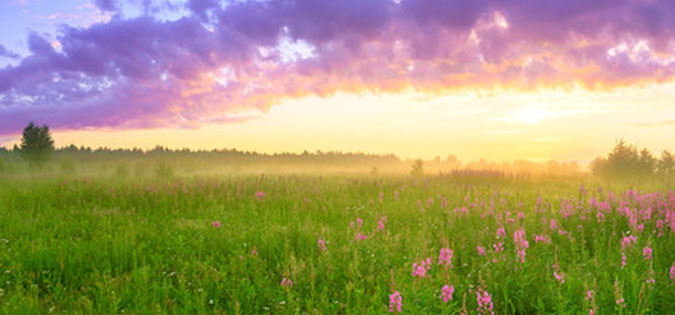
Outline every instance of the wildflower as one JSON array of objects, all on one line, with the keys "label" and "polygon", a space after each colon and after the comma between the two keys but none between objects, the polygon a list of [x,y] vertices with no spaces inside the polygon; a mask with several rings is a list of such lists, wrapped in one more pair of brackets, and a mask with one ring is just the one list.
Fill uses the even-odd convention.
[{"label": "wildflower", "polygon": [[212,226],[217,228],[221,227],[221,222],[219,221],[213,221],[212,224]]},{"label": "wildflower", "polygon": [[378,230],[383,231],[385,228],[385,224],[387,221],[387,216],[383,216],[377,223],[378,227]]},{"label": "wildflower", "polygon": [[479,255],[482,256],[486,255],[486,252],[484,247],[482,246],[477,246],[477,250]]},{"label": "wildflower", "polygon": [[499,253],[504,251],[503,244],[503,243],[499,242],[501,243],[493,244],[493,246],[495,253]]},{"label": "wildflower", "polygon": [[477,310],[479,314],[494,314],[493,309],[493,303],[491,300],[491,296],[487,291],[480,289],[482,290],[476,291],[477,297],[478,306]]},{"label": "wildflower", "polygon": [[643,232],[644,230],[644,225],[645,224],[641,223],[637,225],[636,230],[639,232]]},{"label": "wildflower", "polygon": [[535,234],[533,235],[535,238],[535,243],[543,242],[546,243],[550,244],[551,243],[551,239],[549,235],[539,235]]},{"label": "wildflower", "polygon": [[669,271],[670,279],[673,281],[675,281],[675,264],[674,262]]},{"label": "wildflower", "polygon": [[651,279],[647,279],[646,282],[650,284],[655,284],[655,279],[653,278],[649,278]]},{"label": "wildflower", "polygon": [[643,248],[643,255],[645,260],[648,260],[652,258],[653,249],[647,246]]},{"label": "wildflower", "polygon": [[625,303],[625,299],[622,297],[616,300],[616,304],[620,306],[625,308],[626,307]]},{"label": "wildflower", "polygon": [[357,240],[363,240],[367,239],[367,236],[363,234],[362,235],[359,231],[359,234],[358,232],[355,238]]},{"label": "wildflower", "polygon": [[401,294],[397,291],[394,292],[394,293],[389,296],[390,301],[389,304],[389,312],[402,312],[402,298]]},{"label": "wildflower", "polygon": [[596,216],[598,224],[599,223],[604,222],[605,220],[604,214],[602,212],[598,212]]},{"label": "wildflower", "polygon": [[526,239],[525,234],[525,230],[521,228],[515,232],[514,233],[514,245],[516,246],[517,252],[517,260],[520,260],[521,263],[524,263],[526,254],[525,249],[529,247],[529,243]]},{"label": "wildflower", "polygon": [[324,252],[326,251],[326,244],[325,240],[321,239],[318,239],[318,245],[323,253]]},{"label": "wildflower", "polygon": [[623,252],[622,254],[622,260],[621,265],[622,263],[622,268],[626,266],[626,256]]},{"label": "wildflower", "polygon": [[497,233],[497,237],[500,238],[504,238],[506,237],[506,233],[504,228],[503,227],[499,227],[501,228],[498,228]]},{"label": "wildflower", "polygon": [[265,193],[263,191],[259,191],[255,193],[255,197],[259,199],[263,199],[265,197]]},{"label": "wildflower", "polygon": [[629,235],[631,236],[624,237],[621,244],[623,249],[631,245],[636,243],[637,239],[637,237],[633,235]]},{"label": "wildflower", "polygon": [[555,271],[553,272],[555,277],[561,284],[566,282],[564,278],[565,274],[561,272],[562,273],[558,273],[557,271]]},{"label": "wildflower", "polygon": [[423,260],[418,264],[417,262],[413,264],[412,276],[416,276],[422,278],[422,277],[426,277],[426,272],[430,269],[431,263],[430,257],[425,260]]},{"label": "wildflower", "polygon": [[447,303],[448,301],[453,299],[452,294],[453,296],[454,289],[454,285],[450,286],[446,285],[441,289],[441,296],[440,294],[439,298],[443,299],[444,303]]},{"label": "wildflower", "polygon": [[293,286],[293,281],[284,277],[281,282],[280,286],[285,287],[289,287],[289,288]]},{"label": "wildflower", "polygon": [[550,223],[549,226],[551,230],[556,230],[558,229],[556,220],[552,219],[551,221],[550,219]]},{"label": "wildflower", "polygon": [[451,269],[452,267],[452,263],[453,251],[448,248],[441,248],[440,251],[438,260],[438,264],[442,264],[449,265]]},{"label": "wildflower", "polygon": [[358,228],[359,226],[360,228],[363,224],[363,220],[361,218],[357,218],[356,220]]},{"label": "wildflower", "polygon": [[585,300],[587,300],[588,301],[593,299],[593,292],[591,290],[587,290]]}]

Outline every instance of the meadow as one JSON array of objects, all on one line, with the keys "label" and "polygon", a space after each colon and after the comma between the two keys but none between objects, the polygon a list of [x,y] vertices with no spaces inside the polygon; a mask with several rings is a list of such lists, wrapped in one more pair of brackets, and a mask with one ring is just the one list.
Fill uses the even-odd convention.
[{"label": "meadow", "polygon": [[175,177],[171,179],[45,177],[0,179],[0,314],[74,313],[217,313],[240,314],[263,313],[318,313],[497,314],[675,314],[675,193],[671,187],[612,187],[584,178],[525,178],[467,173],[450,176],[276,176],[268,175]]}]

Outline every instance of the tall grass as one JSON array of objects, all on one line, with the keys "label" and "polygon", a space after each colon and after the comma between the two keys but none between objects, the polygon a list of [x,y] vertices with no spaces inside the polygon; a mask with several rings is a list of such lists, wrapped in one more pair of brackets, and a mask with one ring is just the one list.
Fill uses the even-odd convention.
[{"label": "tall grass", "polygon": [[[157,179],[120,176],[116,179],[40,178],[0,182],[0,312],[11,314],[55,312],[103,313],[201,313],[205,312],[250,313],[387,313],[390,295],[399,291],[403,313],[477,313],[477,291],[490,294],[494,313],[541,313],[660,314],[675,313],[675,284],[669,271],[675,260],[675,193],[655,186],[643,191],[601,187],[589,182],[582,188],[579,180],[527,180],[460,175],[441,177],[332,177],[306,176],[168,177]],[[413,265],[430,257],[431,263],[424,277],[412,276]],[[440,248],[452,250],[452,266],[437,264]],[[517,258],[523,244],[514,241],[515,234],[523,229],[526,242],[524,262]],[[452,284],[455,294],[446,304],[441,298],[441,287]],[[652,258],[645,259],[644,247],[653,249]],[[621,245],[631,235],[637,236],[636,242]],[[284,278],[293,281],[292,285],[280,285]],[[547,238],[551,241],[536,241],[535,235]],[[485,255],[479,255],[478,246],[485,248]],[[504,252],[493,250],[500,242]],[[564,274],[564,283],[553,274]],[[325,240],[325,252],[317,241]]]}]

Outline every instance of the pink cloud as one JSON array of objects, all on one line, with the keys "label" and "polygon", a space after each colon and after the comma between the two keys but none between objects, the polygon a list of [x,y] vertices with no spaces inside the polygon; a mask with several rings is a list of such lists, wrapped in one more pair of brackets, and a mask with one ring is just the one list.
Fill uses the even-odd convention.
[{"label": "pink cloud", "polygon": [[[675,29],[675,4],[669,1],[609,0],[587,1],[551,0],[543,2],[536,0],[406,0],[399,3],[388,0],[360,0],[320,1],[314,0],[233,2],[224,7],[216,0],[190,0],[185,7],[193,13],[176,21],[163,21],[148,15],[128,20],[119,15],[83,28],[64,27],[57,39],[61,46],[59,52],[40,35],[30,34],[28,41],[31,54],[17,65],[0,69],[0,134],[16,133],[26,122],[33,120],[59,128],[111,127],[124,128],[175,126],[194,128],[202,124],[242,119],[236,113],[252,109],[263,111],[285,99],[311,95],[328,95],[340,91],[394,92],[406,88],[428,91],[506,86],[521,89],[578,85],[590,88],[608,88],[645,82],[664,82],[672,79],[675,63],[673,36]],[[312,54],[290,55],[280,43],[284,41],[303,44]],[[99,7],[111,12],[118,6],[114,1],[97,1]]]}]

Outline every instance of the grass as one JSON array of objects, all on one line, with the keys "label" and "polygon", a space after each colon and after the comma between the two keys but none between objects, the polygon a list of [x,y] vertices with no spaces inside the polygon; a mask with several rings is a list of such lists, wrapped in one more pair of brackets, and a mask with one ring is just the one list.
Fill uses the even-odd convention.
[{"label": "grass", "polygon": [[[123,180],[60,178],[14,179],[0,183],[0,312],[8,314],[67,313],[386,313],[389,309],[389,295],[396,291],[401,293],[403,313],[476,313],[478,289],[490,292],[495,313],[589,313],[590,308],[601,314],[675,314],[675,285],[668,272],[675,259],[675,194],[657,186],[632,197],[617,187],[611,198],[608,190],[586,181],[587,192],[580,191],[581,180],[525,180],[473,176],[412,178],[398,177],[241,176],[177,178],[168,181],[128,179]],[[514,233],[524,228],[528,244],[524,263],[518,262]],[[413,263],[428,258],[433,262],[425,278],[412,276]],[[441,247],[453,250],[452,268],[436,264]],[[445,304],[439,297],[443,285],[454,286],[454,298]],[[622,238],[637,234],[637,242],[622,249]],[[612,209],[600,210],[590,200],[608,201]],[[554,278],[554,263],[564,275],[564,284]],[[536,242],[533,234],[550,236],[551,243]],[[644,259],[643,247],[653,248],[653,259]],[[503,242],[504,253],[494,253],[493,244]],[[293,280],[293,287],[279,286],[284,277]],[[497,228],[505,227],[506,239],[498,239]],[[325,253],[318,246],[319,238],[327,241]],[[623,207],[635,210],[633,223]],[[477,246],[485,247],[487,254],[478,255]],[[622,251],[626,256],[626,267],[621,267]],[[585,300],[587,290],[592,290],[593,299]],[[376,223],[386,216],[383,230]],[[598,222],[598,212],[604,213],[604,221]],[[360,241],[355,237],[360,234],[368,237]]]}]

